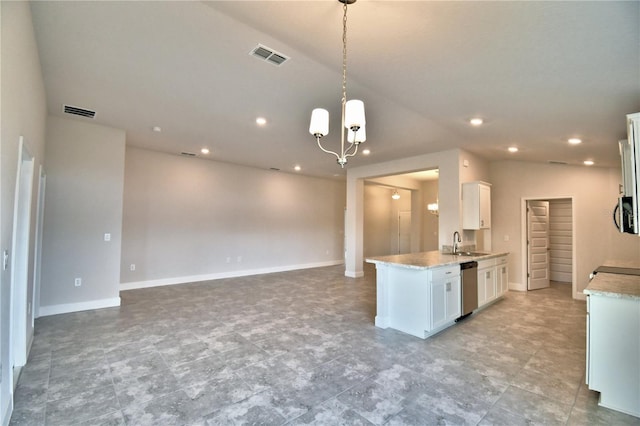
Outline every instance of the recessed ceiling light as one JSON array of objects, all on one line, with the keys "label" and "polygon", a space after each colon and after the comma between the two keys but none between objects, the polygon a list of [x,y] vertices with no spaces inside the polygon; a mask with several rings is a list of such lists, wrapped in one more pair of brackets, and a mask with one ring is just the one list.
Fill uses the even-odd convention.
[{"label": "recessed ceiling light", "polygon": [[294,167],[295,172],[296,171],[300,171],[301,170],[301,166],[297,165]]},{"label": "recessed ceiling light", "polygon": [[210,152],[211,151],[207,148],[202,148],[201,151],[202,154],[209,154]]},{"label": "recessed ceiling light", "polygon": [[155,132],[156,132],[160,133],[162,130],[159,126],[155,126],[151,129]]},{"label": "recessed ceiling light", "polygon": [[576,145],[582,143],[582,140],[578,138],[570,138],[569,140],[568,138],[568,143],[574,145]]},{"label": "recessed ceiling light", "polygon": [[363,155],[368,155],[372,152],[368,149],[364,149],[362,152]]},{"label": "recessed ceiling light", "polygon": [[514,153],[518,152],[520,150],[517,147],[513,146],[511,147],[509,147],[508,150],[509,152]]},{"label": "recessed ceiling light", "polygon": [[479,126],[483,124],[483,119],[481,118],[473,118],[469,121],[471,125],[475,126]]},{"label": "recessed ceiling light", "polygon": [[263,117],[260,117],[256,118],[256,123],[261,126],[265,125],[267,122],[267,120]]},{"label": "recessed ceiling light", "polygon": [[588,166],[594,165],[594,161],[590,160],[585,160],[583,163]]}]

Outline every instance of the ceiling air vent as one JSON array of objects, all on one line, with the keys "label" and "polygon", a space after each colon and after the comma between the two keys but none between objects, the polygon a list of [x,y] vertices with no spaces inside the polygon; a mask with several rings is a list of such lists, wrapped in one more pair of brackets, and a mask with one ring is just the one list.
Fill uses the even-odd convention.
[{"label": "ceiling air vent", "polygon": [[181,155],[191,157],[195,157],[196,155],[195,153],[187,152],[181,152]]},{"label": "ceiling air vent", "polygon": [[563,161],[549,160],[548,162],[549,164],[562,165],[567,165],[568,163]]},{"label": "ceiling air vent", "polygon": [[94,119],[96,115],[96,112],[82,108],[77,107],[68,105],[63,105],[63,109],[64,113],[80,116],[88,118]]},{"label": "ceiling air vent", "polygon": [[250,53],[250,55],[278,66],[282,65],[285,62],[291,58],[277,52],[270,48],[260,44],[258,44]]}]

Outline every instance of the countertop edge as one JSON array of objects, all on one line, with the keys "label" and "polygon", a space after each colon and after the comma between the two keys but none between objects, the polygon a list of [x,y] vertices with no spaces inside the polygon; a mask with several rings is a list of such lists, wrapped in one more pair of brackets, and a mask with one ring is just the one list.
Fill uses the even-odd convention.
[{"label": "countertop edge", "polygon": [[[447,266],[458,265],[466,262],[487,260],[508,255],[509,255],[509,252],[498,252],[475,256],[461,256],[438,252],[439,251],[430,251],[432,252],[413,253],[407,255],[418,256],[439,256],[437,260],[434,264],[424,265],[420,265],[389,260],[385,260],[384,258],[389,256],[367,258],[364,260],[368,263],[388,265],[406,268],[408,269],[425,270]],[[405,255],[397,255],[400,256],[407,256]]]},{"label": "countertop edge", "polygon": [[640,301],[640,276],[604,273],[598,273],[583,291],[585,295],[603,296],[622,299],[627,299]]}]

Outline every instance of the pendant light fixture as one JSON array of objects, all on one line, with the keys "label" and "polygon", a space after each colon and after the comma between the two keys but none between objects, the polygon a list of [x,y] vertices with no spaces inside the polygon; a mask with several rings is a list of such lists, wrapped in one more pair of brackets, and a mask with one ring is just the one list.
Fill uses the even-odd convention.
[{"label": "pendant light fixture", "polygon": [[[343,45],[342,88],[341,111],[341,149],[340,153],[335,152],[324,148],[321,143],[321,138],[325,136],[329,133],[329,114],[327,110],[322,108],[317,108],[312,111],[309,131],[316,139],[318,146],[322,151],[336,156],[338,164],[343,168],[346,165],[348,157],[356,156],[359,144],[366,141],[364,103],[360,100],[346,100],[347,74],[347,5],[355,3],[356,0],[338,0],[343,6],[343,34],[342,39]],[[348,145],[345,150],[345,133],[347,133],[347,141]]]},{"label": "pendant light fixture", "polygon": [[394,190],[394,191],[391,197],[393,200],[397,200],[400,199],[400,196],[397,190]]}]

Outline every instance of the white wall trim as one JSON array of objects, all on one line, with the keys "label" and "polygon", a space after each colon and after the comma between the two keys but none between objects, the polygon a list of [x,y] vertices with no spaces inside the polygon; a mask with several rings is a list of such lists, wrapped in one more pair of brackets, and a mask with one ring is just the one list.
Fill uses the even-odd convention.
[{"label": "white wall trim", "polygon": [[359,278],[364,276],[364,271],[352,271],[347,270],[345,271],[345,275],[346,277],[355,278]]},{"label": "white wall trim", "polygon": [[339,265],[344,264],[344,259],[321,262],[293,265],[235,271],[230,271],[217,273],[187,276],[159,279],[143,281],[120,283],[120,291],[161,286],[183,284],[228,278],[232,278],[270,273],[283,272],[304,269]]},{"label": "white wall trim", "polygon": [[527,290],[526,284],[519,283],[509,282],[508,287],[509,290],[526,292]]},{"label": "white wall trim", "polygon": [[47,316],[82,311],[89,310],[116,307],[120,306],[121,302],[120,296],[115,298],[103,299],[84,302],[73,303],[45,306],[41,306],[40,311],[40,317]]}]

